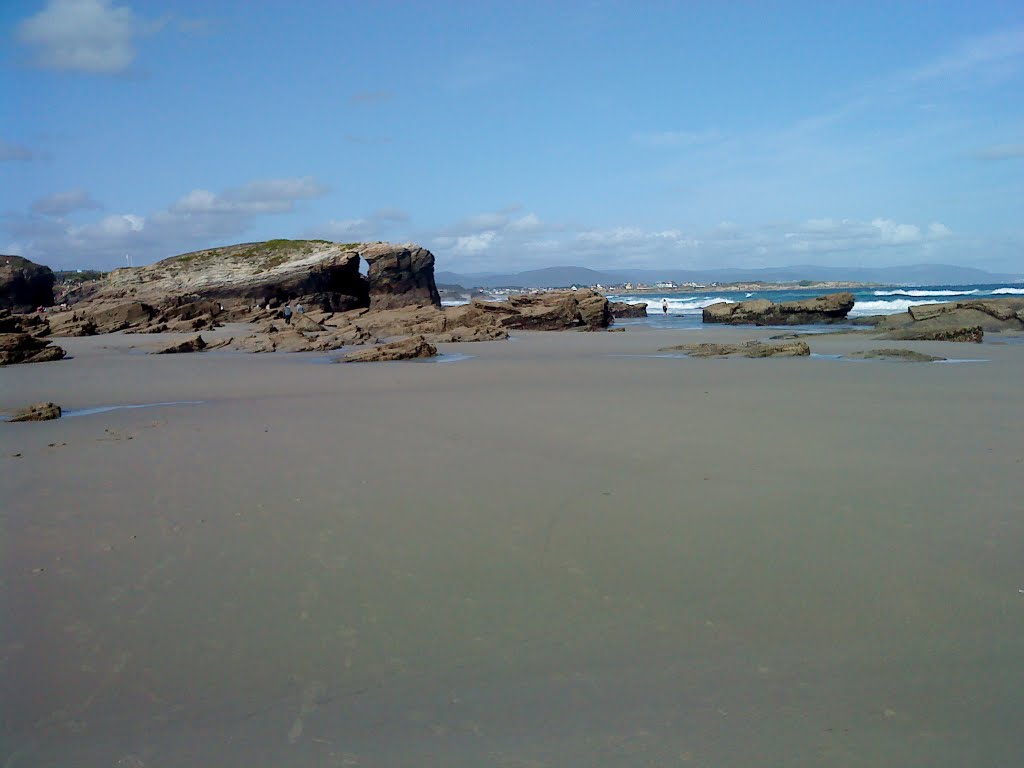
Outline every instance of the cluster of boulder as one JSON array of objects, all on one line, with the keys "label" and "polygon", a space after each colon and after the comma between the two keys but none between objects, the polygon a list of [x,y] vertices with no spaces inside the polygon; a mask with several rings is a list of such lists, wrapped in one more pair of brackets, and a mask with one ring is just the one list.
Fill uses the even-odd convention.
[{"label": "cluster of boulder", "polygon": [[857,319],[858,324],[871,325],[883,333],[883,338],[897,340],[931,340],[981,343],[985,332],[1024,331],[1024,298],[1003,298],[968,300],[911,306],[907,312],[894,315],[871,316]]}]

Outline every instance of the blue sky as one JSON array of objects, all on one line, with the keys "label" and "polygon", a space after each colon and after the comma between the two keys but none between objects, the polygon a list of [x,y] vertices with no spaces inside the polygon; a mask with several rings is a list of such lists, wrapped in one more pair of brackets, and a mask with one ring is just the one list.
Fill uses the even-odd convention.
[{"label": "blue sky", "polygon": [[145,0],[8,0],[0,4],[0,94],[0,249],[60,268],[123,266],[128,253],[137,265],[202,247],[278,237],[413,241],[432,249],[441,269],[469,272],[571,264],[595,267],[707,268],[725,266],[955,264],[1024,272],[1024,4],[1015,2],[925,3],[328,2]]}]

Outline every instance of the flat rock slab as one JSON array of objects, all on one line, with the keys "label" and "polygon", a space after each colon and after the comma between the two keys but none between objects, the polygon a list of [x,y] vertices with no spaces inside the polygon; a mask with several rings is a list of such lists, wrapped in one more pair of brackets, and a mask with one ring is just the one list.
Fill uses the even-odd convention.
[{"label": "flat rock slab", "polygon": [[933,362],[947,360],[943,357],[930,355],[906,349],[884,348],[854,352],[843,356],[846,359],[874,359],[913,362]]},{"label": "flat rock slab", "polygon": [[690,356],[703,358],[712,357],[741,356],[749,358],[760,358],[780,356],[789,357],[810,356],[810,348],[805,342],[797,341],[785,344],[766,344],[756,341],[752,341],[741,344],[720,344],[708,343],[680,345],[659,349],[660,352],[684,352]]}]

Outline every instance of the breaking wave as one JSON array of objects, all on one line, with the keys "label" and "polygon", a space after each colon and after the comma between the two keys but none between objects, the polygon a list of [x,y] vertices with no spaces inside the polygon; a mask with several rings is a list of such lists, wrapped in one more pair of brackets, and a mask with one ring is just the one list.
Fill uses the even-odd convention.
[{"label": "breaking wave", "polygon": [[878,314],[893,314],[907,310],[910,306],[915,306],[934,303],[933,301],[914,301],[907,299],[899,299],[887,301],[857,301],[849,314],[852,316],[860,316]]},{"label": "breaking wave", "polygon": [[946,296],[976,295],[982,292],[978,290],[932,290],[910,289],[898,289],[889,291],[874,291],[872,295],[879,296],[906,296],[913,297]]},{"label": "breaking wave", "polygon": [[999,288],[992,291],[992,294],[1009,295],[1024,295],[1024,288],[1015,288],[1006,287],[1002,288]]}]

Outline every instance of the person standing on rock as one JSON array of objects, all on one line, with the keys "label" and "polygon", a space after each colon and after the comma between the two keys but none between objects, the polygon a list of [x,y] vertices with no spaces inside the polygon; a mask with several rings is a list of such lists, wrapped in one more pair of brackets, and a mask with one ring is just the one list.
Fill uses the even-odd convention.
[{"label": "person standing on rock", "polygon": [[662,306],[663,314],[667,315],[668,311],[668,304],[667,299],[663,299]]},{"label": "person standing on rock", "polygon": [[283,316],[285,324],[288,325],[290,324],[292,316],[292,309],[290,305],[286,304],[283,309]]}]

